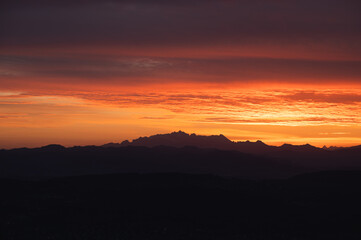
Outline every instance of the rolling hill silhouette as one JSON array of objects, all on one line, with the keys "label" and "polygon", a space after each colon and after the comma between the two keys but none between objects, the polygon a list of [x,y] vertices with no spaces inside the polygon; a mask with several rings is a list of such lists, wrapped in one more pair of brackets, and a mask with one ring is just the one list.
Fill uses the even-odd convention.
[{"label": "rolling hill silhouette", "polygon": [[39,148],[29,149],[25,148],[0,151],[0,177],[36,178],[93,174],[120,173],[126,173],[130,172],[141,173],[175,172],[186,173],[199,173],[248,178],[283,178],[303,173],[326,170],[361,170],[361,146],[331,150],[327,150],[309,145],[295,145],[285,144],[279,147],[267,145],[260,141],[252,142],[232,142],[223,135],[211,136],[201,136],[194,134],[188,134],[180,131],[167,134],[160,134],[148,137],[142,137],[131,141],[125,141],[121,143],[109,143],[102,146],[91,146],[66,148],[60,145],[53,144]]},{"label": "rolling hill silhouette", "polygon": [[69,147],[53,144],[38,148],[23,148],[0,151],[0,239],[110,239],[181,239],[215,239],[223,240],[246,239],[258,240],[263,239],[315,239],[360,239],[361,163],[361,147],[322,149],[307,144],[298,146],[286,144],[279,147],[269,146],[260,141],[254,142],[232,142],[224,136],[201,136],[179,132],[174,132],[99,146]]}]

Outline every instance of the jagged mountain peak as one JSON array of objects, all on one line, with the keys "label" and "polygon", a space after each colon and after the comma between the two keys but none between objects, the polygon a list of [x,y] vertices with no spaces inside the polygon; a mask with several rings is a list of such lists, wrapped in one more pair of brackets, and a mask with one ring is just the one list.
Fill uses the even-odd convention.
[{"label": "jagged mountain peak", "polygon": [[267,145],[260,140],[258,140],[255,142],[248,141],[242,142],[234,142],[232,141],[222,134],[216,135],[198,135],[194,133],[189,134],[185,132],[180,130],[169,133],[163,134],[158,134],[150,136],[144,137],[140,137],[131,141],[125,140],[121,144],[117,143],[109,143],[102,146],[105,147],[110,147],[133,146],[144,146],[148,147],[163,146],[182,147],[191,146],[201,148],[214,148],[224,150],[234,150],[241,151],[247,153],[261,153],[276,148]]},{"label": "jagged mountain peak", "polygon": [[300,145],[295,145],[286,143],[279,147],[267,145],[267,144],[260,140],[253,142],[248,140],[246,141],[240,141],[236,142],[232,141],[222,134],[216,135],[198,135],[194,133],[190,134],[180,130],[169,133],[159,134],[150,136],[140,137],[131,141],[126,140],[121,143],[109,143],[102,146],[105,147],[113,147],[136,146],[154,147],[159,146],[167,146],[180,148],[181,147],[191,146],[201,148],[214,148],[222,150],[234,150],[246,153],[259,154],[265,154],[273,152],[286,151],[307,152],[324,151],[326,150],[308,144]]},{"label": "jagged mountain peak", "polygon": [[164,134],[160,134],[154,135],[147,137],[141,137],[134,140],[130,142],[124,142],[124,144],[135,145],[150,145],[154,146],[159,145],[167,145],[180,147],[190,145],[195,146],[204,145],[205,148],[207,144],[214,144],[218,143],[219,144],[227,142],[228,143],[233,142],[227,138],[223,135],[212,135],[210,136],[198,135],[194,133],[190,134],[182,131],[177,131],[179,132],[175,132]]}]

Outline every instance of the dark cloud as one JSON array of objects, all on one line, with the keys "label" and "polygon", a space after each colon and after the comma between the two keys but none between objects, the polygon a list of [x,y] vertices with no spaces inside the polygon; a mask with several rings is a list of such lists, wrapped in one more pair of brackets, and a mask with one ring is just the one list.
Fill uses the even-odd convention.
[{"label": "dark cloud", "polygon": [[[351,48],[358,51],[361,34],[360,16],[361,4],[356,1],[317,0],[291,1],[201,1],[196,4],[191,1],[97,1],[22,1],[21,5],[2,12],[1,37],[0,44],[4,46],[80,45],[85,44],[95,45],[110,44],[121,46],[159,46],[170,45],[174,46],[205,45],[219,44],[223,45],[256,44],[323,44],[337,45],[342,48]],[[67,3],[69,6],[65,8],[57,6]]]},{"label": "dark cloud", "polygon": [[[135,83],[163,81],[227,82],[268,80],[273,81],[299,81],[308,82],[347,81],[360,82],[361,76],[361,1],[313,0],[272,0],[219,1],[161,0],[143,0],[139,1],[123,0],[105,0],[46,1],[40,0],[28,1],[8,1],[2,1],[0,13],[0,50],[7,56],[1,56],[0,77],[4,83],[18,79],[35,78],[39,81],[59,81],[70,82],[75,80],[84,83]],[[47,49],[58,49],[70,52],[84,47],[86,55],[42,54]],[[108,48],[104,56],[90,54],[102,48]],[[123,53],[126,49],[131,56],[134,49],[139,57],[128,57]],[[218,49],[216,55],[207,58],[205,53]],[[196,53],[200,48],[204,55],[196,58],[191,53]],[[235,59],[226,58],[221,54],[234,53]],[[26,50],[30,53],[28,57],[21,53]],[[286,55],[286,59],[276,59]],[[257,55],[259,59],[248,57]],[[325,61],[314,61],[321,58]],[[167,55],[172,57],[158,57]]]},{"label": "dark cloud", "polygon": [[350,104],[361,103],[361,94],[349,93],[321,93],[314,91],[300,91],[293,94],[288,94],[290,95],[283,96],[284,99],[298,101],[303,101],[323,103],[329,103],[346,104]]},{"label": "dark cloud", "polygon": [[311,82],[324,83],[342,81],[361,82],[361,61],[321,61],[288,59],[242,58],[200,59],[188,58],[150,58],[99,56],[86,57],[70,56],[66,57],[52,56],[33,57],[27,56],[0,56],[0,79],[11,78],[16,86],[16,80],[28,78],[46,82],[59,81],[81,84],[95,83],[102,84],[126,84],[163,81],[171,82],[236,82],[263,81],[296,82]]},{"label": "dark cloud", "polygon": [[143,4],[148,4],[155,5],[153,4],[170,5],[179,5],[190,4],[205,3],[214,1],[218,0],[198,0],[197,2],[189,0],[131,0],[54,0],[50,1],[46,0],[6,0],[2,1],[2,6],[12,7],[27,6],[25,7],[34,6],[70,6],[79,5],[102,4],[132,4],[136,5]]}]

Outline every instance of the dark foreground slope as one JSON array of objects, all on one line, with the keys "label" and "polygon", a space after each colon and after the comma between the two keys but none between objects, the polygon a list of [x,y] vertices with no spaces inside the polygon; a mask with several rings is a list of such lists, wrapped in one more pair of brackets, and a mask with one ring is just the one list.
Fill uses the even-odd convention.
[{"label": "dark foreground slope", "polygon": [[218,239],[222,240],[235,239],[318,239],[361,239],[361,188],[361,172],[322,172],[299,176],[284,180],[256,181],[225,178],[208,175],[169,174],[130,174],[74,177],[37,181],[30,181],[2,179],[0,185],[2,196],[0,200],[0,238],[5,240],[12,239],[51,239],[58,240],[79,239],[83,240],[102,239],[125,239],[129,240],[160,239],[168,240],[173,239]]},{"label": "dark foreground slope", "polygon": [[204,149],[193,147],[187,147],[181,148],[160,146],[152,148],[144,147],[135,147],[131,146],[116,148],[94,147],[79,147],[67,148],[57,145],[51,145],[42,148],[30,149],[22,149],[6,150],[0,151],[0,177],[23,178],[31,178],[35,179],[52,177],[57,176],[70,176],[92,174],[121,173],[150,173],[169,172],[192,173],[201,173],[214,174],[224,176],[229,176],[253,178],[267,178],[274,177],[278,178],[290,176],[303,172],[308,171],[308,169],[284,162],[279,162],[275,159],[268,157],[247,154],[236,151],[229,151],[213,149]]},{"label": "dark foreground slope", "polygon": [[319,148],[308,144],[300,145],[283,144],[282,146],[274,146],[268,145],[259,140],[255,142],[245,141],[234,142],[230,140],[223,135],[215,135],[207,136],[192,134],[188,134],[181,131],[164,134],[159,134],[147,137],[142,137],[129,141],[124,141],[121,143],[109,143],[102,146],[105,147],[119,147],[138,146],[149,147],[164,146],[180,148],[191,146],[199,148],[211,148],[228,151],[237,151],[248,154],[260,156],[267,158],[276,159],[278,163],[316,170],[358,169],[361,170],[361,145],[353,147],[338,148],[334,147],[326,148],[328,147]]},{"label": "dark foreground slope", "polygon": [[226,150],[210,148],[202,148],[191,146],[182,147],[160,146],[153,147],[137,146],[111,147],[98,147],[94,146],[65,148],[59,145],[50,145],[41,148],[27,149],[0,150],[0,177],[23,178],[31,178],[35,179],[64,176],[71,176],[93,174],[122,173],[152,173],[169,172],[213,174],[223,176],[229,176],[255,179],[282,178],[293,176],[302,173],[329,170],[361,170],[361,147],[348,148],[332,151],[312,148],[314,147],[287,146],[279,150],[266,153],[253,154],[232,150]]}]

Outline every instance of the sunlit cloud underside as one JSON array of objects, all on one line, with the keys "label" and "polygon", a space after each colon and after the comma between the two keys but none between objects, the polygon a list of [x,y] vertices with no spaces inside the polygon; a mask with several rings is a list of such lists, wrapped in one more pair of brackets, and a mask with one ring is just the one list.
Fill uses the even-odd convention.
[{"label": "sunlit cloud underside", "polygon": [[361,143],[361,95],[359,89],[328,89],[324,88],[320,90],[286,89],[229,88],[172,89],[155,91],[153,87],[148,90],[116,91],[90,91],[52,92],[52,94],[24,92],[0,92],[0,146],[5,148],[27,146],[37,146],[53,142],[69,146],[76,145],[101,144],[110,141],[118,142],[126,139],[130,139],[145,135],[181,130],[191,133],[206,134],[223,134],[235,141],[254,140],[260,139],[269,144],[279,145],[285,142],[297,144],[309,143],[317,146],[328,145],[350,146]]}]

